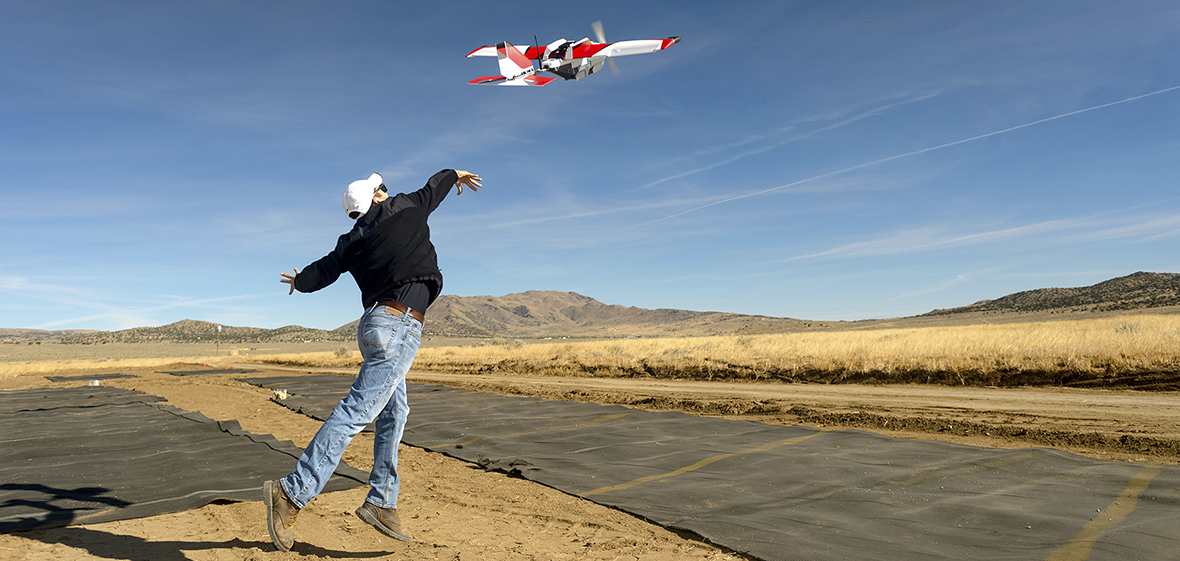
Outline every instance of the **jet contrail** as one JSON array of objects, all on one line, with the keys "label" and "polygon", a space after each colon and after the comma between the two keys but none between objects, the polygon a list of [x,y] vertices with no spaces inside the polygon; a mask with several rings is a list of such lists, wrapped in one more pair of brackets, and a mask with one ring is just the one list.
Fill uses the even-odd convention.
[{"label": "jet contrail", "polygon": [[1132,97],[1070,112],[952,142],[875,160],[839,170],[829,172],[793,182],[759,191],[731,197],[627,228],[635,228],[674,218],[713,206],[741,199],[753,197],[835,175],[911,156],[962,144],[973,141],[1010,132],[1067,117],[1125,103],[1176,90],[1180,90],[1180,86],[1171,87]]},{"label": "jet contrail", "polygon": [[739,154],[723,161],[654,181],[639,187],[645,189],[663,183],[719,167],[747,157],[767,152],[789,142],[800,140],[824,132],[845,126],[866,118],[871,117],[898,106],[925,100],[940,95],[940,91],[925,93],[913,98],[870,109],[861,113],[832,124],[785,139],[762,148]]}]

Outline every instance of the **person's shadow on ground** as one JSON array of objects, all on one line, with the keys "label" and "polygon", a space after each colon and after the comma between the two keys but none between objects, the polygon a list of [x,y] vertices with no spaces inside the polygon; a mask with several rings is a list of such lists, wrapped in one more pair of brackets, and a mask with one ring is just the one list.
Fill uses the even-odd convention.
[{"label": "person's shadow on ground", "polygon": [[[87,487],[65,489],[36,484],[9,483],[0,485],[0,513],[8,514],[0,518],[0,531],[49,544],[60,544],[87,550],[91,555],[112,559],[138,561],[189,561],[183,551],[233,548],[273,550],[275,545],[268,541],[245,541],[238,538],[226,541],[156,541],[134,536],[122,535],[81,527],[67,527],[79,518],[100,509],[121,508],[132,503],[107,495],[111,490],[101,487]],[[385,556],[391,552],[353,552],[332,550],[297,541],[293,551],[303,556],[317,556],[331,558],[371,558]]]},{"label": "person's shadow on ground", "polygon": [[103,487],[83,487],[72,489],[57,488],[35,483],[7,483],[0,485],[0,498],[4,499],[0,504],[0,532],[8,532],[40,528],[50,528],[70,525],[82,513],[109,508],[120,508],[128,506],[130,502],[106,495],[111,491]]},{"label": "person's shadow on ground", "polygon": [[[258,549],[264,551],[274,551],[274,545],[268,541],[248,541],[237,538],[226,541],[155,541],[135,536],[121,535],[88,528],[68,527],[15,533],[15,535],[49,544],[61,544],[88,551],[93,556],[111,559],[134,561],[189,561],[184,551],[220,549]],[[292,551],[302,556],[315,556],[327,558],[356,559],[375,558],[389,555],[391,551],[368,551],[356,552],[332,550],[297,541]]]}]

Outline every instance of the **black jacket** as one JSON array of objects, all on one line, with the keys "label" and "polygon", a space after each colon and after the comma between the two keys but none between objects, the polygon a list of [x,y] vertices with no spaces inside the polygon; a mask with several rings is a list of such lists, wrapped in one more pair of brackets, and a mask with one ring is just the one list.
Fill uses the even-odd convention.
[{"label": "black jacket", "polygon": [[366,214],[358,219],[350,232],[339,237],[335,250],[296,274],[294,286],[299,292],[313,292],[332,284],[345,271],[351,273],[361,290],[363,306],[367,309],[398,286],[410,282],[425,282],[431,289],[430,302],[441,293],[443,279],[437,264],[436,252],[430,240],[427,218],[443,200],[457,180],[456,171],[448,169],[434,174],[422,189],[409,194],[400,193],[370,208]]}]

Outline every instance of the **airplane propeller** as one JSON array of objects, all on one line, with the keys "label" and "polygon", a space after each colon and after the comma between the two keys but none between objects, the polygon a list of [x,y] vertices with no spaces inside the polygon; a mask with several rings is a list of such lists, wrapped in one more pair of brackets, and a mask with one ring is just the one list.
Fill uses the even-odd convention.
[{"label": "airplane propeller", "polygon": [[[599,20],[593,22],[591,26],[599,43],[606,43],[602,22]],[[621,71],[612,58],[608,56],[606,60],[613,75],[619,75]]]}]

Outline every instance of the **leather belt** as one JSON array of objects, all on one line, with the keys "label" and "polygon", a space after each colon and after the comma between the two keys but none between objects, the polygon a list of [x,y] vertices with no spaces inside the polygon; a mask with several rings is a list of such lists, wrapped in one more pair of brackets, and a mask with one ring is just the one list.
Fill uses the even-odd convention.
[{"label": "leather belt", "polygon": [[388,300],[386,301],[379,301],[377,305],[393,309],[386,311],[390,313],[399,312],[393,315],[399,316],[408,315],[412,318],[424,323],[424,314],[412,309],[397,301]]}]

